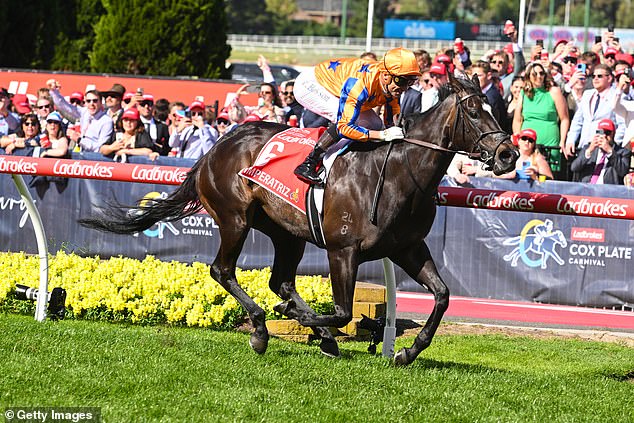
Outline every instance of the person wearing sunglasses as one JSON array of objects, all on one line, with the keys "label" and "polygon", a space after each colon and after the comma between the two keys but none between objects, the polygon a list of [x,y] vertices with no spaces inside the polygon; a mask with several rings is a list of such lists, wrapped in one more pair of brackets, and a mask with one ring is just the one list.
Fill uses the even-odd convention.
[{"label": "person wearing sunglasses", "polygon": [[46,118],[46,127],[40,139],[40,145],[42,149],[40,153],[40,157],[64,157],[68,155],[69,145],[68,139],[66,137],[62,125],[63,120],[61,114],[57,112],[51,112]]},{"label": "person wearing sunglasses", "polygon": [[610,119],[606,118],[601,120],[597,123],[596,130],[588,144],[582,148],[577,157],[571,164],[571,169],[574,173],[577,180],[585,183],[598,184],[611,184],[624,185],[624,178],[629,172],[631,152],[627,149],[622,147],[616,143],[614,138],[616,129],[616,124]]},{"label": "person wearing sunglasses", "polygon": [[154,118],[154,113],[155,103],[153,95],[145,93],[143,94],[137,107],[140,115],[140,120],[153,143],[155,151],[166,157],[171,149],[169,146],[169,130],[166,124]]},{"label": "person wearing sunglasses", "polygon": [[113,121],[107,114],[103,107],[102,96],[100,92],[96,90],[90,90],[85,93],[84,98],[84,106],[73,105],[66,101],[60,91],[61,86],[58,81],[54,79],[49,79],[47,85],[56,109],[71,122],[79,123],[79,131],[68,131],[71,143],[75,145],[80,145],[81,151],[90,152],[99,152],[102,145],[111,139],[114,129]]},{"label": "person wearing sunglasses", "polygon": [[45,130],[47,116],[53,111],[53,102],[50,96],[38,97],[34,110],[38,117],[40,121],[41,133],[43,134]]},{"label": "person wearing sunglasses", "polygon": [[0,138],[0,147],[4,148],[6,154],[12,154],[24,156],[30,156],[34,153],[34,148],[40,146],[40,123],[38,115],[31,113],[22,116],[20,123],[20,128],[13,134]]},{"label": "person wearing sunglasses", "polygon": [[[305,161],[296,168],[294,173],[301,180],[310,184],[321,184],[321,179],[317,173],[317,168],[324,157],[328,148],[343,138],[347,138],[353,141],[391,141],[404,138],[402,127],[394,126],[400,113],[399,97],[410,87],[416,83],[421,74],[416,58],[412,51],[402,48],[396,48],[388,51],[380,61],[369,61],[357,58],[347,58],[328,60],[302,73],[297,77],[294,88],[295,97],[305,108],[328,119],[331,123]],[[373,109],[385,105],[383,121]]]},{"label": "person wearing sunglasses", "polygon": [[284,108],[285,112],[285,122],[290,125],[291,121],[291,116],[295,116],[298,120],[301,118],[304,111],[304,107],[299,103],[295,97],[294,90],[295,80],[290,80],[285,82],[280,86],[284,88],[281,92],[285,106]]},{"label": "person wearing sunglasses", "polygon": [[516,169],[504,177],[510,177],[511,179],[531,181],[544,181],[548,179],[553,180],[553,174],[549,163],[536,147],[537,139],[537,132],[529,127],[521,131],[517,137],[518,148],[520,155],[516,162]]},{"label": "person wearing sunglasses", "polygon": [[538,145],[545,147],[546,152],[551,169],[555,172],[562,171],[560,150],[567,135],[570,124],[567,103],[559,87],[555,84],[549,71],[539,62],[531,62],[526,68],[524,86],[520,99],[515,109],[512,129],[514,133],[519,133],[522,129],[531,128],[539,134]]},{"label": "person wearing sunglasses", "polygon": [[614,141],[619,144],[622,142],[625,128],[625,123],[623,119],[615,115],[615,107],[621,92],[612,85],[613,77],[611,68],[604,64],[599,64],[594,67],[593,73],[588,76],[592,83],[593,89],[585,90],[582,96],[572,120],[570,130],[567,137],[564,152],[567,157],[573,157],[576,151],[580,150],[587,146],[593,139],[599,122],[603,119],[608,119],[615,123],[616,127],[614,135]]},{"label": "person wearing sunglasses", "polygon": [[190,104],[189,109],[176,111],[176,118],[177,122],[176,131],[172,132],[169,141],[169,145],[172,151],[179,157],[197,160],[207,153],[217,141],[218,135],[215,129],[205,122],[205,106],[202,101],[196,100]]}]

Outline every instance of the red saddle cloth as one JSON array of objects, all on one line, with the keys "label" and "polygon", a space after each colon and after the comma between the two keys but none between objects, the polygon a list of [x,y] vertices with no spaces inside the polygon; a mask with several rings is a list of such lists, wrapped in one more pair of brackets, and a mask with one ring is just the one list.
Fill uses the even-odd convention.
[{"label": "red saddle cloth", "polygon": [[306,214],[305,199],[309,186],[294,175],[293,171],[306,157],[313,149],[317,141],[326,128],[290,128],[273,136],[264,146],[258,155],[254,164],[250,167],[242,169],[238,174],[261,186],[299,210]]}]

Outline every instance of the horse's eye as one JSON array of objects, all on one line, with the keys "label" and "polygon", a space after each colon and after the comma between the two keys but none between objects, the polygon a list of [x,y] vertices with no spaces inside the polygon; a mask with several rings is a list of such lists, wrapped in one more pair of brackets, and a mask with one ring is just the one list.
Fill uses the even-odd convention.
[{"label": "horse's eye", "polygon": [[470,108],[468,111],[469,116],[474,119],[478,119],[479,115],[478,111],[476,109]]}]

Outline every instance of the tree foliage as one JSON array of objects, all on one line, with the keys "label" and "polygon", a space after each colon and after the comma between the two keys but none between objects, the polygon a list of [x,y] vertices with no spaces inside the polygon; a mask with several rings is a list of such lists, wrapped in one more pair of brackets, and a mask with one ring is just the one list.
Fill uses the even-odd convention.
[{"label": "tree foliage", "polygon": [[211,1],[207,0],[156,0],[152,2],[144,0],[111,0],[105,2],[106,14],[102,16],[95,28],[95,41],[90,59],[92,71],[105,72],[162,75],[194,75],[210,78],[218,78],[225,73],[225,59],[229,57],[230,49],[226,42],[226,26],[224,3],[220,0]]}]

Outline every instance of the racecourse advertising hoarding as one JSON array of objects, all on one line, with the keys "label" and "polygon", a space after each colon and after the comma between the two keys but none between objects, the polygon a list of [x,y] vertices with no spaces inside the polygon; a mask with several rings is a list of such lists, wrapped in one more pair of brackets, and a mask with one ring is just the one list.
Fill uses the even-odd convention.
[{"label": "racecourse advertising hoarding", "polygon": [[[459,203],[449,180],[444,180],[439,202],[463,207],[439,207],[436,220],[427,241],[440,272],[454,295],[577,305],[614,306],[634,304],[632,247],[634,243],[634,221],[624,219],[633,215],[632,191],[622,186],[597,186],[551,181],[535,185],[487,178],[477,178]],[[115,198],[123,204],[136,204],[140,200],[163,198],[174,190],[175,186],[80,179],[64,179],[57,177],[27,176],[45,227],[50,251],[65,250],[84,255],[145,257],[148,253],[165,260],[212,262],[219,244],[218,229],[210,215],[203,212],[175,222],[162,222],[143,232],[130,237],[98,232],[77,226],[77,219],[95,214],[95,207]],[[5,251],[37,251],[24,203],[7,175],[0,175],[4,182],[0,188],[0,241]],[[261,268],[272,265],[273,250],[270,240],[253,230],[247,240],[238,264],[243,268]],[[300,273],[328,275],[325,252],[309,244],[300,266]],[[569,215],[544,214],[521,195],[513,194],[526,191],[564,199],[561,212]],[[358,279],[380,282],[384,276],[380,261],[361,265]],[[421,290],[419,286],[397,269],[397,278],[400,289]],[[575,216],[587,211],[620,220]],[[183,169],[192,163],[166,159],[165,165],[180,165]],[[145,169],[141,159],[136,159],[140,169]],[[111,168],[111,162],[103,162],[103,168]]]}]

